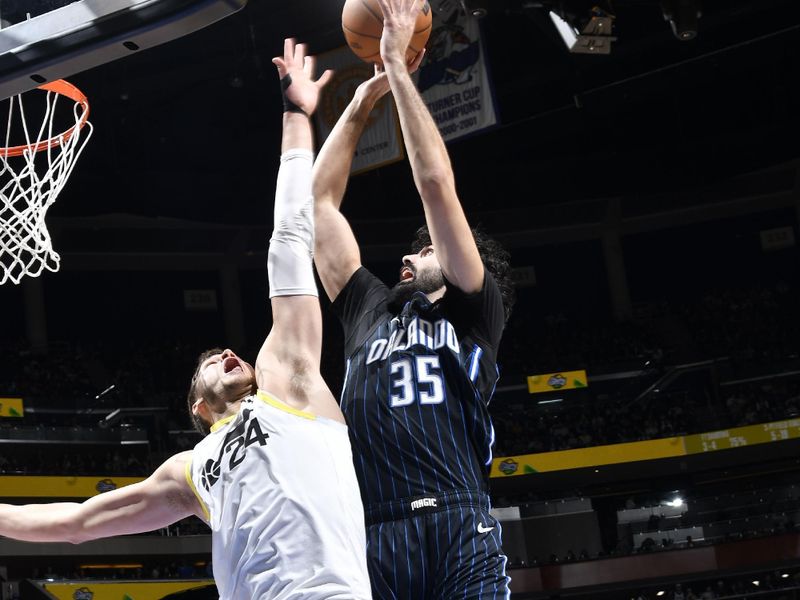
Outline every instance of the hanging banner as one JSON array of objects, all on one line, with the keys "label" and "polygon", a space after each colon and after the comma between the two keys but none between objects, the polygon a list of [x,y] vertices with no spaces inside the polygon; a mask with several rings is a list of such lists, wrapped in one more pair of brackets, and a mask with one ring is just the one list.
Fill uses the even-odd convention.
[{"label": "hanging banner", "polygon": [[[318,145],[322,144],[351,100],[358,85],[373,76],[375,67],[360,60],[346,45],[339,49],[319,55],[317,63],[317,73],[323,73],[325,69],[334,69],[334,74],[331,80],[322,91],[318,108],[316,112],[316,122]],[[357,146],[350,173],[361,172],[400,160],[404,157],[404,153],[394,104],[391,99],[391,95],[387,94],[374,107]]]},{"label": "hanging banner", "polygon": [[528,377],[528,389],[531,394],[557,391],[562,390],[583,388],[587,387],[587,378],[585,370],[577,370],[546,374],[534,375]]},{"label": "hanging banner", "polygon": [[417,85],[445,141],[457,139],[494,125],[497,121],[491,86],[480,34],[479,19],[464,14],[461,3],[457,0],[433,0],[434,12],[431,35],[426,45],[426,55],[417,75]]},{"label": "hanging banner", "polygon": [[23,398],[0,398],[0,417],[16,417],[20,418],[24,416]]}]

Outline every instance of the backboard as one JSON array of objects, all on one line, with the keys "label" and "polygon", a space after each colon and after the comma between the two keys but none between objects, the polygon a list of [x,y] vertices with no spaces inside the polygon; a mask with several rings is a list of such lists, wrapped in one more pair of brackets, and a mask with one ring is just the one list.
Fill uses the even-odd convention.
[{"label": "backboard", "polygon": [[189,34],[240,10],[247,4],[247,0],[0,0],[0,100],[27,91],[45,83],[68,76]]}]

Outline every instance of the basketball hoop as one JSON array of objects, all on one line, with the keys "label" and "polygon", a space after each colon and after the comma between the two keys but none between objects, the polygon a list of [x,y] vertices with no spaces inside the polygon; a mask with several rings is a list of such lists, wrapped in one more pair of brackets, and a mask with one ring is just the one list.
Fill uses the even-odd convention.
[{"label": "basketball hoop", "polygon": [[[28,92],[25,96],[31,122],[42,118],[38,131],[28,128],[22,94],[7,99],[8,111],[4,144],[0,149],[0,285],[9,280],[16,284],[26,275],[37,277],[45,269],[56,272],[60,265],[60,255],[53,250],[50,236],[45,223],[46,212],[63,188],[92,132],[92,125],[88,122],[89,104],[85,95],[73,85],[63,80],[57,80],[41,86],[37,89],[47,93]],[[73,101],[72,106],[57,110],[60,96]],[[33,103],[33,95],[39,95],[39,104]]]}]

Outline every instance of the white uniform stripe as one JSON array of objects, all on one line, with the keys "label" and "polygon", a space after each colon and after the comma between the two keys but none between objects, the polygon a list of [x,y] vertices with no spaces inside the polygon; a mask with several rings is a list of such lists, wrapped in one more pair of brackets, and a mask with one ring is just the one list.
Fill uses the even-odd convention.
[{"label": "white uniform stripe", "polygon": [[469,368],[469,376],[470,380],[474,383],[476,381],[479,371],[480,360],[483,354],[483,349],[479,346],[476,345],[474,348]]}]

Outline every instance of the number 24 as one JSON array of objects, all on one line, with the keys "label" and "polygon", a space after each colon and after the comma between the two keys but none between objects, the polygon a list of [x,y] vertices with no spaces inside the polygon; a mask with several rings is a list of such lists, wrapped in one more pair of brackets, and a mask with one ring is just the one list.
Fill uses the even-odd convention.
[{"label": "number 24", "polygon": [[[439,356],[418,356],[413,358],[404,358],[392,363],[390,369],[392,380],[390,403],[391,408],[406,406],[412,404],[416,396],[415,391],[419,385],[426,385],[430,386],[427,391],[419,390],[419,404],[437,404],[444,401],[444,391],[439,360]],[[413,380],[416,374],[416,381]]]}]

